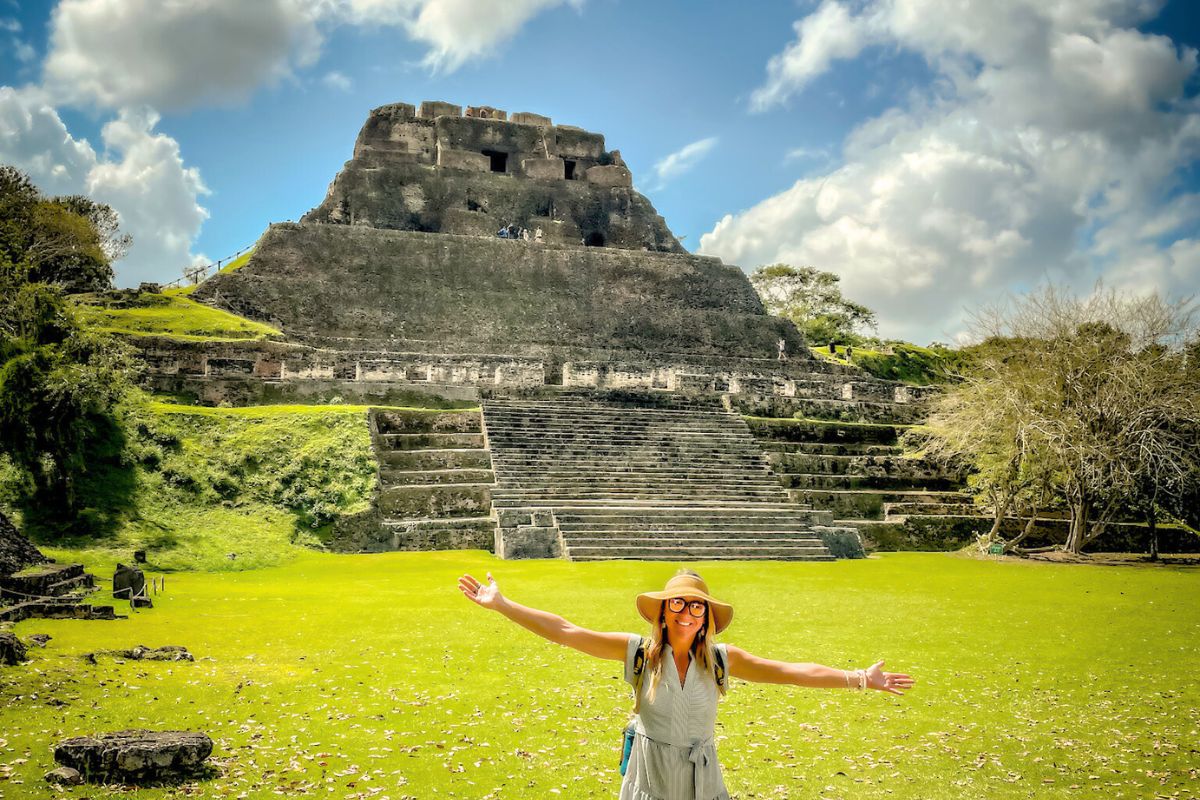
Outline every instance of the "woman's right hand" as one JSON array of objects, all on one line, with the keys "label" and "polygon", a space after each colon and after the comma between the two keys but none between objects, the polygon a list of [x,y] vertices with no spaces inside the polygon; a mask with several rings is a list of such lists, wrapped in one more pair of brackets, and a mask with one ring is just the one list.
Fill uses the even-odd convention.
[{"label": "woman's right hand", "polygon": [[487,583],[481,583],[470,575],[463,575],[458,582],[458,587],[468,599],[485,608],[496,609],[504,599],[491,573],[487,572]]}]

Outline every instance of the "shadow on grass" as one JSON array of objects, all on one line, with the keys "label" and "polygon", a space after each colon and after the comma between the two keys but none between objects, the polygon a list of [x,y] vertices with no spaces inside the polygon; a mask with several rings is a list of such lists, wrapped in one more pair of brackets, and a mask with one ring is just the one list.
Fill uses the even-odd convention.
[{"label": "shadow on grass", "polygon": [[112,416],[92,417],[93,434],[86,443],[76,469],[71,476],[75,497],[73,506],[61,497],[48,497],[43,493],[33,493],[20,505],[25,532],[35,543],[65,547],[94,545],[114,538],[130,509],[136,489],[134,466],[127,457],[127,437],[120,420]]}]

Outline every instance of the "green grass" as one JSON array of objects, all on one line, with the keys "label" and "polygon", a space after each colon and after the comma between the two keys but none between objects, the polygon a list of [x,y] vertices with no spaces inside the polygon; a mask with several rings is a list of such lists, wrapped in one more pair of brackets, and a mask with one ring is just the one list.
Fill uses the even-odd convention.
[{"label": "green grass", "polygon": [[[227,274],[243,267],[250,259],[255,249],[252,247],[244,253],[220,269],[217,274]],[[191,294],[197,289],[200,284],[189,284],[183,286],[171,287],[163,290],[163,294],[172,297],[185,297]]]},{"label": "green grass", "polygon": [[40,542],[57,544],[78,558],[128,558],[133,549],[147,549],[152,565],[159,570],[243,570],[283,563],[319,543],[338,517],[367,511],[376,482],[376,463],[371,449],[366,406],[268,406],[225,409],[148,403],[129,407],[123,417],[124,448],[112,441],[109,452],[99,453],[80,491],[87,507],[78,526],[65,530],[38,521],[36,513],[26,515],[30,533]]},{"label": "green grass", "polygon": [[858,366],[874,377],[921,386],[946,383],[952,380],[953,371],[961,367],[962,357],[959,352],[939,347],[927,348],[904,342],[889,342],[887,350],[872,349],[866,346],[853,346],[851,355],[847,358],[847,347],[840,345],[835,345],[835,353],[830,354],[828,346],[809,347],[812,353],[823,360],[839,364]]},{"label": "green grass", "polygon": [[80,302],[75,308],[85,326],[103,331],[122,335],[141,336],[161,336],[189,340],[259,340],[269,336],[280,335],[280,331],[274,327],[246,319],[231,313],[199,303],[181,294],[140,294],[132,306],[116,307]]},{"label": "green grass", "polygon": [[[50,633],[53,640],[25,666],[0,672],[0,784],[6,797],[51,796],[40,777],[52,767],[52,744],[67,736],[135,727],[204,730],[214,737],[221,776],[191,788],[139,790],[136,798],[312,796],[346,798],[612,798],[617,794],[617,737],[632,704],[618,665],[551,645],[464,600],[453,585],[458,574],[492,572],[510,597],[597,629],[643,631],[632,604],[635,593],[661,586],[674,565],[632,562],[501,561],[474,551],[366,556],[303,555],[285,566],[248,573],[170,575],[155,608],[116,622],[26,621],[17,634]],[[718,751],[734,798],[958,799],[1187,797],[1193,792],[1200,686],[1190,677],[1200,625],[1195,568],[1084,567],[905,553],[829,564],[699,564],[715,594],[733,603],[738,613],[724,640],[765,656],[854,668],[886,658],[885,669],[912,673],[918,686],[904,697],[746,684],[735,679],[718,715]],[[81,653],[138,645],[184,644],[197,656],[196,663],[83,662]],[[55,789],[59,797],[134,797],[118,788]]]}]

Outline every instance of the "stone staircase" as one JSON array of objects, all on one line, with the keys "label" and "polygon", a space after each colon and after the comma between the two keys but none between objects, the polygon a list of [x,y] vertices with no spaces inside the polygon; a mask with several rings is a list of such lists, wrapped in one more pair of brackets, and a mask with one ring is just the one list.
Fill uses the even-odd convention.
[{"label": "stone staircase", "polygon": [[[980,511],[963,491],[963,476],[946,472],[944,467],[922,458],[904,454],[899,440],[907,423],[832,419],[758,418],[750,417],[746,420],[792,501],[801,505],[830,510],[837,526],[853,527],[872,541],[901,532],[909,518],[923,526],[945,527],[939,519],[979,519]],[[910,408],[900,417],[907,420],[920,417]]]},{"label": "stone staircase", "polygon": [[382,514],[383,539],[375,543],[376,550],[492,549],[494,528],[490,498],[494,479],[490,454],[485,446],[479,411],[406,411],[372,408],[370,422],[373,444],[380,467],[379,508]]},{"label": "stone staircase", "polygon": [[96,588],[94,576],[86,572],[81,564],[63,564],[50,562],[32,566],[16,574],[0,577],[0,622],[15,622],[31,618],[116,619],[113,606],[94,606],[81,601]]},{"label": "stone staircase", "polygon": [[716,401],[667,396],[590,398],[577,393],[546,400],[498,399],[484,401],[483,416],[497,481],[491,496],[497,520],[498,542],[541,541],[527,553],[515,544],[511,553],[498,546],[500,556],[559,555],[572,560],[629,559],[656,560],[832,560],[820,534],[831,522],[831,514],[798,507],[788,497],[741,418],[724,410]]}]

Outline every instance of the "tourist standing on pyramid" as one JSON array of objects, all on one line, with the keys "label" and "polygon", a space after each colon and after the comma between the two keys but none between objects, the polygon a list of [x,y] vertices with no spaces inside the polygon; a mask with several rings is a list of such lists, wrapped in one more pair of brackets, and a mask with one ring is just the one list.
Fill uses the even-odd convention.
[{"label": "tourist standing on pyramid", "polygon": [[635,716],[627,731],[620,800],[729,800],[717,759],[714,736],[718,697],[727,693],[727,675],[752,682],[788,684],[813,688],[874,689],[900,695],[915,684],[908,674],[882,672],[883,660],[868,668],[848,671],[811,663],[788,663],[760,658],[738,648],[712,641],[732,621],[733,607],[714,598],[698,574],[683,569],[668,581],[663,591],[643,593],[635,599],[639,614],[651,624],[650,636],[592,631],[579,627],[554,614],[519,605],[504,597],[489,572],[486,585],[467,574],[458,579],[459,590],[476,604],[497,611],[523,627],[555,643],[566,645],[598,658],[624,661],[624,677],[635,689]]}]

